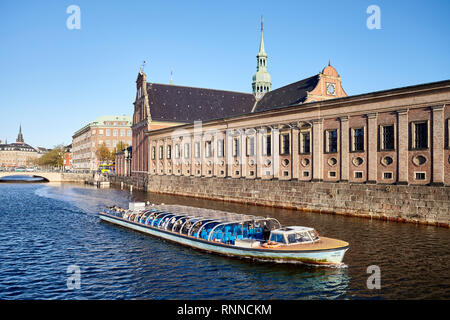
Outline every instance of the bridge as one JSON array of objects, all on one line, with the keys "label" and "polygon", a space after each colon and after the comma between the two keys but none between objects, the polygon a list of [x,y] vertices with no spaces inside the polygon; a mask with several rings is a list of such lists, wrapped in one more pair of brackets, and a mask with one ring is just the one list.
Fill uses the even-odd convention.
[{"label": "bridge", "polygon": [[92,174],[86,173],[74,173],[52,172],[44,172],[36,171],[34,172],[0,172],[0,179],[4,177],[13,176],[23,176],[36,177],[40,177],[44,179],[44,181],[53,182],[83,182],[87,180],[92,177]]}]

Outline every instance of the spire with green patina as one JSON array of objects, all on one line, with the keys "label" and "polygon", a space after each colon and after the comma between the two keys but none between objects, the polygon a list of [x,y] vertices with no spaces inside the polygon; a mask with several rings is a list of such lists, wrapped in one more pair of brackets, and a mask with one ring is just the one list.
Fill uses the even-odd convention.
[{"label": "spire with green patina", "polygon": [[253,94],[258,98],[262,97],[265,93],[271,91],[271,78],[267,70],[267,55],[264,48],[263,31],[263,19],[261,16],[261,37],[259,51],[257,55],[257,71],[253,77],[252,86]]}]

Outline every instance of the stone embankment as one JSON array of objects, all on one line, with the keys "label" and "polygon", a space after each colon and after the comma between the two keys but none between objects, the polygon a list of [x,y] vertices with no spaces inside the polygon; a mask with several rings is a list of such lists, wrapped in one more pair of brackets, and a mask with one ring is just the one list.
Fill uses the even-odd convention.
[{"label": "stone embankment", "polygon": [[111,177],[110,182],[120,185],[122,181],[124,185],[151,192],[187,196],[200,198],[291,209],[312,212],[342,215],[401,222],[407,222],[444,227],[449,227],[450,213],[450,187],[435,186],[391,185],[361,184],[320,182],[285,181],[281,180],[241,179],[206,177],[158,176],[137,175],[132,177]]}]

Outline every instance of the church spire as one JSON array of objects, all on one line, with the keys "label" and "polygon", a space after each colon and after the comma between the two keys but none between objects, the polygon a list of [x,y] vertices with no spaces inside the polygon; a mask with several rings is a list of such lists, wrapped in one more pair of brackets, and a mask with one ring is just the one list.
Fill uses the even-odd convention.
[{"label": "church spire", "polygon": [[257,99],[261,98],[265,93],[271,90],[271,78],[267,70],[267,55],[264,48],[263,31],[263,24],[264,20],[261,16],[261,35],[259,51],[257,55],[257,71],[253,77],[252,86],[252,90]]},{"label": "church spire", "polygon": [[21,130],[21,124],[19,127],[19,131],[18,136],[16,142],[17,143],[24,143],[23,136]]},{"label": "church spire", "polygon": [[258,55],[263,56],[267,56],[264,49],[263,32],[263,23],[264,21],[262,15],[261,18],[261,33],[260,46]]}]

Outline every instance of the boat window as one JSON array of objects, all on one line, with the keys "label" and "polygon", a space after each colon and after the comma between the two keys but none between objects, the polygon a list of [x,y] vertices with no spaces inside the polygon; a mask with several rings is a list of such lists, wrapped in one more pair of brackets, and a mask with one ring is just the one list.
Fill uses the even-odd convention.
[{"label": "boat window", "polygon": [[178,216],[172,216],[174,217],[170,218],[170,220],[166,225],[165,229],[168,230],[172,230],[172,228],[174,224],[178,218]]},{"label": "boat window", "polygon": [[279,233],[272,233],[271,238],[270,236],[270,241],[278,242],[281,243],[285,243],[284,237],[283,234]]},{"label": "boat window", "polygon": [[180,229],[186,220],[187,219],[186,217],[182,217],[182,218],[177,220],[174,224],[172,228],[172,231],[177,232],[181,231],[180,230]]},{"label": "boat window", "polygon": [[308,232],[311,237],[314,241],[319,240],[319,236],[316,230],[313,230]]},{"label": "boat window", "polygon": [[306,232],[302,232],[298,233],[292,233],[288,235],[288,240],[289,244],[295,243],[310,242],[311,240],[311,239]]}]

